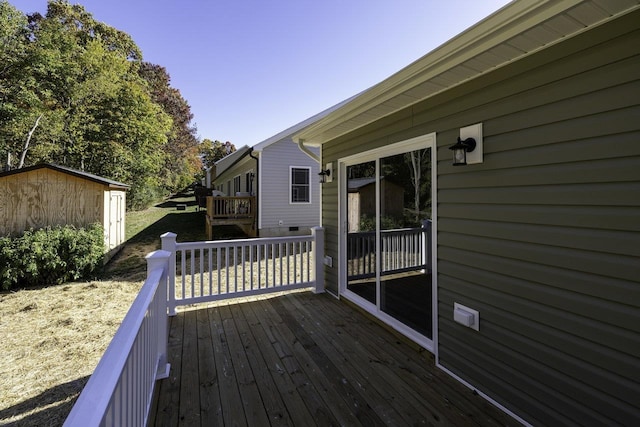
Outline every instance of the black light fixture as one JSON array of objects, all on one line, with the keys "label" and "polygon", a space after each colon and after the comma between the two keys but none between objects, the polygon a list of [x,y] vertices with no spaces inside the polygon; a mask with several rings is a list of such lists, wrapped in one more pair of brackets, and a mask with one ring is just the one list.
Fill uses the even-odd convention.
[{"label": "black light fixture", "polygon": [[329,169],[325,169],[327,170],[320,170],[322,171],[318,174],[320,177],[320,183],[323,184],[327,182],[327,177],[328,179],[331,175],[331,170]]},{"label": "black light fixture", "polygon": [[449,147],[450,150],[453,150],[453,166],[467,165],[467,153],[473,152],[476,147],[476,140],[470,137],[463,140],[458,136],[457,143]]}]

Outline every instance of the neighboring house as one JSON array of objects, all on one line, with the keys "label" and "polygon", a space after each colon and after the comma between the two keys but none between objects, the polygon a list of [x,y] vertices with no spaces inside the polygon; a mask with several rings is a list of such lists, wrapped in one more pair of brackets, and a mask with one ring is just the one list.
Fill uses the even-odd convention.
[{"label": "neighboring house", "polygon": [[130,186],[115,181],[84,172],[53,164],[41,164],[0,173],[0,236],[19,234],[31,228],[37,229],[49,226],[68,225],[83,227],[96,223],[102,224],[104,230],[105,248],[107,252],[106,259],[111,258],[124,242],[125,236],[126,191]]},{"label": "neighboring house", "polygon": [[[322,149],[322,164],[330,163],[335,178],[322,186],[322,223],[326,231],[326,289],[356,304],[434,353],[436,365],[522,422],[537,425],[637,425],[640,417],[640,6],[637,0],[613,2],[601,0],[569,1],[515,1],[412,64],[294,135],[294,139]],[[379,178],[390,163],[400,175],[404,153],[423,159],[418,217],[432,220],[430,271],[397,283],[381,269],[373,280],[350,280],[347,262],[361,262],[352,253],[383,257],[385,250],[352,251],[349,224],[347,176],[370,167]],[[453,166],[450,148],[460,138],[473,137],[477,143],[465,166]],[[386,196],[378,190],[375,202],[381,217]],[[421,289],[425,304],[412,304]],[[373,242],[382,240],[382,229]]]},{"label": "neighboring house", "polygon": [[216,174],[210,178],[212,189],[222,192],[227,196],[255,196],[257,204],[255,230],[254,235],[265,237],[310,234],[310,228],[320,224],[320,206],[319,161],[320,151],[316,148],[308,149],[292,142],[291,135],[315,122],[343,104],[341,103],[271,137],[251,147],[245,146],[215,163],[214,167],[209,170]]}]

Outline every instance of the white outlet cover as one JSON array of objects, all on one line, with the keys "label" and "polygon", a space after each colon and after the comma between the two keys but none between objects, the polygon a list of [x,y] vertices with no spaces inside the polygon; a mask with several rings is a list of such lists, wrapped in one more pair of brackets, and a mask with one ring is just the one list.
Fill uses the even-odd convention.
[{"label": "white outlet cover", "polygon": [[480,319],[478,311],[458,303],[454,303],[454,321],[472,329],[479,331],[479,321]]}]

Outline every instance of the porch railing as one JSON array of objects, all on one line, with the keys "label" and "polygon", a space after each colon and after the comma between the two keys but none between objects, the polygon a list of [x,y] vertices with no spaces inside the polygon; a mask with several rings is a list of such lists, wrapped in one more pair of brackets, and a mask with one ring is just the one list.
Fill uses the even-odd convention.
[{"label": "porch railing", "polygon": [[[422,227],[386,230],[380,231],[380,270],[382,275],[394,274],[421,269],[426,271],[429,267],[431,248],[431,220],[424,220]],[[347,275],[349,280],[355,280],[376,277],[376,231],[361,232],[347,233]]]},{"label": "porch railing", "polygon": [[283,238],[177,243],[175,233],[166,233],[161,236],[163,250],[153,252],[147,256],[148,266],[146,281],[65,422],[66,427],[146,425],[156,380],[168,377],[170,368],[167,362],[168,326],[168,314],[174,315],[177,306],[309,287],[316,293],[324,292],[324,229],[316,226],[310,236],[287,237]]},{"label": "porch railing", "polygon": [[171,253],[169,280],[169,313],[173,315],[177,306],[284,291],[308,287],[313,287],[315,292],[323,292],[324,280],[323,272],[324,230],[320,227],[313,227],[311,235],[279,238],[264,238],[198,242],[176,243],[176,234],[166,233],[161,236],[163,249]]},{"label": "porch railing", "polygon": [[245,197],[207,196],[207,215],[212,219],[239,219],[243,218],[248,219],[253,219],[255,215],[256,209],[255,202],[256,198],[251,196]]},{"label": "porch railing", "polygon": [[147,256],[147,279],[74,406],[63,425],[68,427],[103,426],[121,426],[146,425],[156,380],[169,377],[169,366],[167,362],[168,321],[167,316],[167,284],[170,253],[163,251],[155,251]]}]

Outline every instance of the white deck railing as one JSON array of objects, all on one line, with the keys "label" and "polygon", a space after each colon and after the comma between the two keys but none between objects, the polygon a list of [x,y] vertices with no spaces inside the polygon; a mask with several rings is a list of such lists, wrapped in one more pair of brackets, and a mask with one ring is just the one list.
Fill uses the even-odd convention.
[{"label": "white deck railing", "polygon": [[176,306],[309,287],[316,293],[324,292],[324,236],[322,227],[314,227],[310,236],[244,240],[177,243],[175,233],[166,233],[161,236],[163,249],[147,255],[148,267],[146,281],[65,422],[65,427],[106,426],[145,426],[147,421],[156,380],[168,377],[170,368],[167,362],[168,326],[168,314],[175,315]]},{"label": "white deck railing", "polygon": [[177,243],[175,233],[166,233],[161,236],[163,249],[171,253],[169,277],[169,314],[173,315],[177,306],[284,291],[308,287],[314,288],[314,292],[324,292],[323,260],[324,248],[324,236],[322,227],[313,227],[311,235],[290,237],[245,239],[235,240]]},{"label": "white deck railing", "polygon": [[156,380],[168,377],[169,367],[167,360],[168,321],[167,314],[167,284],[170,253],[163,251],[155,251],[147,256],[148,268],[146,281],[96,368],[64,423],[65,427],[108,426],[142,426],[146,425]]},{"label": "white deck railing", "polygon": [[[431,220],[424,220],[421,227],[385,230],[380,230],[380,270],[382,275],[394,274],[421,269],[425,270],[429,268],[431,244]],[[347,275],[349,280],[362,279],[376,276],[376,232],[371,230],[366,232],[353,232],[347,234]]]}]

